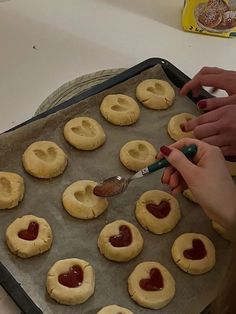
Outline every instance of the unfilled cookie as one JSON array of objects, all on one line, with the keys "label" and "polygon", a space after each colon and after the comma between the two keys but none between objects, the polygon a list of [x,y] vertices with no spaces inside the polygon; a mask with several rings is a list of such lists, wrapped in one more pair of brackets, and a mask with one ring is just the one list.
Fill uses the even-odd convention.
[{"label": "unfilled cookie", "polygon": [[135,140],[127,142],[121,149],[120,152],[120,159],[123,165],[130,170],[134,171],[138,171],[155,162],[156,161],[155,157],[157,154],[157,152],[153,145],[148,142],[144,140]]},{"label": "unfilled cookie", "polygon": [[47,281],[46,285],[49,296],[58,302],[58,303],[68,305],[72,305],[84,303],[85,301],[93,295],[95,286],[95,274],[92,266],[87,262],[83,260],[75,258],[66,259],[57,261],[50,269],[47,276]]},{"label": "unfilled cookie", "polygon": [[163,191],[157,190],[151,190],[142,194],[138,200],[136,204],[136,209],[135,213],[138,221],[142,226],[143,228],[148,230],[156,234],[161,234],[166,233],[172,230],[176,225],[180,219],[181,215],[178,201],[171,195]]},{"label": "unfilled cookie", "polygon": [[217,233],[226,240],[229,240],[230,242],[230,236],[228,231],[223,227],[214,221],[212,221],[212,226]]},{"label": "unfilled cookie", "polygon": [[182,113],[176,115],[171,118],[168,124],[168,132],[171,138],[177,141],[183,138],[195,138],[193,132],[185,132],[182,127],[182,125],[188,121],[193,119],[196,118],[195,116],[189,113]]},{"label": "unfilled cookie", "polygon": [[184,195],[182,196],[184,196],[191,201],[197,204],[198,204],[198,203],[191,190],[189,188],[185,190],[184,190],[182,194]]},{"label": "unfilled cookie", "polygon": [[91,118],[87,117],[77,117],[69,121],[68,121],[64,127],[64,136],[67,141],[73,146],[78,149],[83,150],[93,150],[99,147],[104,144],[106,137],[103,129],[101,125],[95,120]]},{"label": "unfilled cookie", "polygon": [[143,239],[138,229],[132,224],[124,220],[118,220],[106,225],[102,230],[99,236],[98,241],[98,246],[100,251],[102,255],[104,255],[107,259],[119,262],[126,262],[136,257],[141,251],[143,247]]},{"label": "unfilled cookie", "polygon": [[134,314],[134,313],[127,309],[116,305],[110,305],[105,307],[104,307],[98,312],[96,313],[99,314]]},{"label": "unfilled cookie", "polygon": [[33,143],[27,148],[23,154],[22,159],[23,165],[26,171],[33,176],[40,178],[44,178],[46,179],[55,177],[61,174],[64,170],[67,165],[67,157],[63,150],[55,143],[50,141],[39,141]]},{"label": "unfilled cookie", "polygon": [[215,248],[213,244],[205,235],[196,233],[184,233],[177,238],[174,243],[171,250],[172,254],[172,258],[179,268],[180,268],[184,271],[190,274],[197,275],[205,273],[209,271],[214,267],[215,263]]},{"label": "unfilled cookie", "polygon": [[95,218],[100,215],[105,211],[108,206],[108,202],[106,198],[96,196],[93,192],[94,188],[97,184],[96,182],[88,180],[81,180],[74,183],[67,187],[63,194],[62,199],[63,205],[66,211],[72,216],[76,218],[85,219],[91,219]]},{"label": "unfilled cookie", "polygon": [[12,253],[22,258],[26,258],[40,254],[50,249],[52,242],[52,231],[49,225],[45,219],[32,215],[25,215],[24,217],[18,218],[9,225],[6,231],[6,240],[8,247]]},{"label": "unfilled cookie", "polygon": [[140,115],[140,110],[138,105],[136,101],[132,98],[126,95],[120,94],[115,94],[113,95],[107,95],[103,100],[101,104],[100,109],[101,113],[106,120],[115,125],[123,126],[128,125],[135,123],[138,119]]},{"label": "unfilled cookie", "polygon": [[231,175],[232,176],[236,176],[236,161],[232,161],[226,160],[226,165]]},{"label": "unfilled cookie", "polygon": [[11,208],[16,207],[23,198],[24,194],[24,182],[23,178],[19,175],[15,173],[9,172],[0,172],[0,209],[7,209]]},{"label": "unfilled cookie", "polygon": [[175,93],[174,90],[168,82],[163,80],[153,79],[149,79],[142,81],[137,87],[136,92],[136,96],[139,101],[145,106],[151,109],[156,109],[154,110],[162,109],[166,109],[172,105],[175,97]]},{"label": "unfilled cookie", "polygon": [[152,309],[158,309],[162,308],[168,304],[173,298],[175,294],[175,281],[170,273],[161,263],[155,262],[150,261],[148,262],[144,262],[136,266],[136,267],[129,277],[128,280],[128,290],[131,297],[135,302],[144,307]]}]

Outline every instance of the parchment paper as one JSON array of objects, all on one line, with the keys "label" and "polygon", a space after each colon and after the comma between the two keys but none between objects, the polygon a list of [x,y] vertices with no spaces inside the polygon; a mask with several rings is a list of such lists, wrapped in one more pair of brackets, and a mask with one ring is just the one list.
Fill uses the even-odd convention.
[{"label": "parchment paper", "polygon": [[[119,162],[119,152],[122,146],[128,141],[136,139],[146,139],[158,148],[162,145],[172,142],[167,133],[167,124],[171,116],[183,112],[198,114],[196,107],[188,98],[179,96],[176,87],[172,84],[176,91],[176,100],[173,106],[167,110],[155,111],[145,108],[140,103],[141,115],[139,120],[135,125],[124,127],[114,126],[103,119],[99,111],[99,106],[104,96],[111,93],[122,93],[135,97],[135,88],[143,79],[156,78],[168,79],[160,66],[156,66],[114,87],[43,119],[32,123],[12,132],[0,136],[0,170],[16,172],[24,177],[26,188],[24,200],[16,209],[0,211],[0,259],[38,306],[47,314],[58,313],[76,313],[89,314],[96,313],[101,307],[111,304],[118,304],[128,308],[135,313],[146,313],[191,314],[198,313],[214,298],[217,285],[225,267],[225,260],[228,250],[228,243],[217,235],[211,227],[211,223],[200,208],[183,197],[179,197],[181,208],[182,218],[178,225],[169,233],[159,236],[146,231],[137,223],[134,213],[135,203],[143,192],[153,189],[165,189],[160,182],[161,171],[155,173],[131,183],[127,191],[121,195],[109,199],[109,208],[103,215],[96,219],[88,221],[79,220],[72,217],[64,210],[61,201],[62,194],[66,187],[76,180],[85,179],[100,181],[104,178],[115,175],[129,176],[131,173]],[[64,306],[58,304],[48,296],[45,286],[46,278],[48,269],[59,259],[75,257],[89,261],[95,269],[96,275],[96,287],[94,296],[82,305],[72,306]],[[169,305],[158,311],[149,310],[138,306],[131,299],[127,291],[127,278],[137,264],[149,260],[158,261],[168,268],[176,280],[176,295]],[[45,218],[52,227],[54,238],[52,247],[47,253],[28,259],[20,259],[9,252],[5,244],[5,231],[8,225],[18,217],[30,213]],[[125,219],[138,227],[144,239],[144,249],[138,257],[127,263],[117,263],[106,260],[99,252],[97,248],[97,239],[100,231],[105,224],[117,219]],[[175,239],[184,232],[197,232],[205,234],[212,240],[216,248],[217,262],[213,270],[206,274],[199,276],[192,276],[181,271],[173,262],[171,256],[171,247]],[[28,145],[37,140],[52,140],[61,146],[68,155],[70,164],[62,175],[51,180],[41,180],[30,176],[22,169],[21,156]],[[73,148],[64,140],[63,133],[64,124],[70,119],[78,115],[93,117],[103,126],[107,136],[106,144],[95,151],[87,152],[79,151]]]}]

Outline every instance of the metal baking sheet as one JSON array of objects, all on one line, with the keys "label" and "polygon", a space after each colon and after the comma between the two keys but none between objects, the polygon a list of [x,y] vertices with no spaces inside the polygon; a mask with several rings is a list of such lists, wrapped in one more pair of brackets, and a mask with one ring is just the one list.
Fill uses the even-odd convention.
[{"label": "metal baking sheet", "polygon": [[[109,208],[103,215],[96,219],[89,221],[84,221],[73,218],[63,209],[61,198],[64,189],[73,182],[82,179],[100,181],[102,178],[118,174],[127,176],[131,174],[119,161],[119,150],[127,141],[137,139],[146,139],[158,148],[162,145],[172,142],[167,133],[167,124],[171,116],[181,112],[188,112],[199,115],[195,105],[188,97],[180,97],[175,86],[170,82],[176,91],[176,100],[173,106],[167,110],[155,111],[145,108],[140,103],[141,115],[139,120],[135,125],[124,127],[114,126],[103,119],[99,111],[99,106],[104,96],[113,93],[123,93],[130,96],[135,97],[135,89],[139,82],[148,78],[157,78],[169,80],[159,64],[115,86],[56,113],[0,136],[0,171],[11,171],[16,172],[24,177],[26,186],[26,193],[23,201],[16,209],[0,211],[0,258],[27,293],[41,309],[45,313],[77,313],[90,314],[95,313],[103,306],[114,303],[129,308],[135,313],[147,313],[159,312],[142,308],[135,304],[130,298],[127,291],[127,278],[138,263],[151,260],[158,261],[168,268],[176,280],[176,295],[169,305],[159,311],[161,313],[182,314],[186,313],[197,314],[213,300],[217,287],[225,268],[225,257],[228,252],[228,243],[217,235],[211,227],[211,223],[199,206],[192,203],[181,196],[178,198],[181,206],[182,218],[176,228],[169,233],[159,236],[144,230],[137,222],[134,215],[135,202],[143,192],[153,189],[165,189],[160,182],[161,171],[131,183],[127,191],[119,196],[109,199]],[[64,306],[58,304],[48,296],[45,286],[47,271],[57,260],[74,257],[88,260],[95,269],[96,277],[96,285],[95,294],[85,304],[74,306]],[[5,231],[8,225],[16,218],[29,213],[45,218],[51,226],[53,230],[54,239],[52,247],[47,253],[25,260],[18,258],[9,252],[5,244]],[[216,246],[217,262],[213,270],[203,276],[192,276],[183,272],[173,263],[170,252],[172,244],[177,236],[185,232],[199,232],[208,236]],[[116,263],[106,260],[99,252],[97,248],[97,239],[100,231],[104,225],[117,219],[126,219],[138,227],[144,239],[144,249],[138,257],[127,263]],[[51,180],[39,180],[27,174],[22,168],[21,157],[28,145],[37,140],[53,140],[62,147],[69,157],[69,164],[65,172],[60,176]],[[72,147],[64,140],[63,133],[64,123],[76,116],[88,116],[96,119],[103,127],[107,135],[107,142],[100,148],[91,152],[78,151]]]}]

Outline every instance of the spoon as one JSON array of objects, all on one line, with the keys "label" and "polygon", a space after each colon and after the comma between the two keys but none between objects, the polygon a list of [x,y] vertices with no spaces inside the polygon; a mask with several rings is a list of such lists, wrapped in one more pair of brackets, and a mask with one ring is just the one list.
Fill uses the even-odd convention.
[{"label": "spoon", "polygon": [[[169,162],[164,158],[162,158],[162,159],[154,163],[149,166],[142,169],[132,176],[128,178],[126,178],[119,176],[110,177],[106,179],[95,187],[93,191],[93,192],[96,196],[105,197],[109,197],[117,195],[125,191],[132,180],[143,177],[143,176],[168,166]],[[197,146],[195,144],[191,144],[193,145],[186,146],[181,149],[182,153],[189,158],[194,156],[196,154],[197,150]]]}]

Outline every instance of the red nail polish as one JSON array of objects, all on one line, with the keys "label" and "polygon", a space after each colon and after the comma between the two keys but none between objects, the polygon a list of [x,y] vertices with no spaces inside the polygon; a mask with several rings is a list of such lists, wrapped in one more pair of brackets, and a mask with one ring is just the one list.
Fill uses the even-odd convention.
[{"label": "red nail polish", "polygon": [[186,129],[184,124],[181,124],[180,127],[183,132],[186,132]]},{"label": "red nail polish", "polygon": [[197,105],[199,109],[203,109],[207,107],[207,102],[203,100],[202,100],[198,102]]},{"label": "red nail polish", "polygon": [[168,156],[170,155],[171,151],[172,150],[168,147],[164,145],[160,147],[160,150],[163,155]]}]

